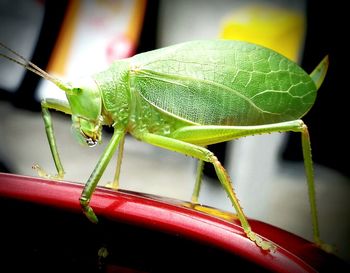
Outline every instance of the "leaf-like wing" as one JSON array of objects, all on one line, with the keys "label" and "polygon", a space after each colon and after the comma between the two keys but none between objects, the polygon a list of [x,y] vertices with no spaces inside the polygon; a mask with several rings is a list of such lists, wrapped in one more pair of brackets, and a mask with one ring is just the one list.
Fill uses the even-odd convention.
[{"label": "leaf-like wing", "polygon": [[279,54],[269,49],[249,43],[237,41],[210,40],[189,42],[137,55],[131,59],[131,69],[130,76],[133,87],[143,98],[156,107],[171,114],[195,123],[211,125],[252,125],[265,124],[297,119],[303,116],[313,105],[316,95],[316,87],[309,75],[296,64]]}]

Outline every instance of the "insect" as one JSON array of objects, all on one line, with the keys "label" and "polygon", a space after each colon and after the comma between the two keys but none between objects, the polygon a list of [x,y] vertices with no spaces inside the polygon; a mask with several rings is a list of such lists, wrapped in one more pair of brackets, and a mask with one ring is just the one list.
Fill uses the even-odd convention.
[{"label": "insect", "polygon": [[34,166],[40,176],[55,179],[63,179],[64,170],[60,160],[49,110],[54,109],[72,116],[72,132],[79,142],[92,147],[101,141],[103,125],[113,126],[113,135],[86,184],[80,198],[81,209],[91,221],[96,223],[98,219],[89,204],[92,195],[109,161],[119,145],[117,168],[112,187],[117,190],[125,136],[128,132],[137,139],[144,142],[199,159],[196,182],[192,200],[197,203],[201,181],[203,163],[208,162],[213,164],[218,177],[234,208],[246,236],[263,249],[273,250],[274,244],[264,240],[252,230],[233,189],[230,177],[215,155],[205,146],[250,135],[292,131],[301,133],[302,145],[312,218],[314,242],[321,246],[316,207],[313,170],[309,135],[307,127],[301,119],[314,104],[317,92],[325,77],[328,66],[327,55],[310,75],[293,62],[272,50],[258,45],[240,41],[216,40],[201,40],[187,42],[139,54],[129,58],[116,61],[106,70],[89,77],[79,79],[74,82],[64,82],[54,77],[27,60],[11,49],[1,43],[2,47],[15,56],[2,55],[55,84],[66,93],[67,102],[48,98],[41,101],[42,113],[47,137],[57,171],[57,175],[49,175],[38,165]]}]

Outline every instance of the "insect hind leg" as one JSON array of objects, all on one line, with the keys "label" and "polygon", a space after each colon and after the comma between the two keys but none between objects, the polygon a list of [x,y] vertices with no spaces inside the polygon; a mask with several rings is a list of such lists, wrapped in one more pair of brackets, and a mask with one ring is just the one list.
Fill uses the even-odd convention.
[{"label": "insect hind leg", "polygon": [[243,212],[235,193],[232,185],[231,180],[228,174],[215,155],[210,151],[206,148],[185,142],[179,140],[157,135],[149,133],[144,133],[137,136],[137,138],[143,141],[156,146],[177,152],[193,157],[206,162],[212,163],[215,169],[217,175],[233,206],[237,212],[237,216],[240,221],[242,227],[248,238],[256,243],[260,247],[265,250],[269,250],[274,251],[275,247],[273,243],[264,240],[257,234],[252,231],[247,219]]},{"label": "insect hind leg", "polygon": [[261,125],[247,126],[218,126],[214,125],[200,126],[189,126],[181,128],[172,133],[171,137],[187,142],[203,146],[239,138],[246,136],[250,136],[258,134],[264,134],[276,132],[296,132],[301,133],[302,150],[304,159],[304,164],[306,176],[311,214],[314,242],[326,251],[331,248],[322,242],[320,238],[317,213],[315,191],[314,175],[311,151],[310,139],[307,127],[303,121],[299,119],[300,120],[295,120],[278,123]]}]

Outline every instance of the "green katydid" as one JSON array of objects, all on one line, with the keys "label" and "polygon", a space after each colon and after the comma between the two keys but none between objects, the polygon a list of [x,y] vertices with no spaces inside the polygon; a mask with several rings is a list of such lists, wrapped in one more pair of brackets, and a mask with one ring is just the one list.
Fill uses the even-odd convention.
[{"label": "green katydid", "polygon": [[314,71],[309,75],[298,65],[272,50],[258,45],[240,41],[216,40],[204,40],[183,43],[136,55],[130,58],[116,61],[106,70],[89,77],[83,78],[73,83],[66,83],[50,75],[9,48],[1,44],[2,47],[14,54],[15,58],[2,54],[1,55],[21,65],[55,84],[66,93],[67,102],[47,98],[41,102],[43,119],[48,140],[57,171],[57,175],[49,175],[36,164],[35,168],[41,177],[63,179],[64,170],[59,157],[49,110],[53,109],[71,115],[73,132],[80,143],[93,146],[101,141],[102,126],[106,125],[115,128],[112,137],[85,186],[80,198],[80,203],[83,211],[93,223],[99,221],[89,204],[92,195],[111,157],[119,146],[117,169],[112,187],[117,190],[125,135],[129,133],[137,139],[144,142],[193,157],[199,160],[196,183],[192,198],[193,202],[198,202],[203,162],[212,163],[219,179],[233,206],[244,231],[248,237],[263,249],[274,249],[273,243],[264,240],[257,234],[252,231],[235,194],[229,175],[213,153],[206,148],[207,145],[231,140],[250,135],[292,131],[301,133],[302,145],[311,210],[314,239],[316,244],[321,245],[317,216],[310,142],[307,127],[300,118],[304,116],[314,103],[317,91],[324,79],[328,66],[328,57],[324,58]]}]

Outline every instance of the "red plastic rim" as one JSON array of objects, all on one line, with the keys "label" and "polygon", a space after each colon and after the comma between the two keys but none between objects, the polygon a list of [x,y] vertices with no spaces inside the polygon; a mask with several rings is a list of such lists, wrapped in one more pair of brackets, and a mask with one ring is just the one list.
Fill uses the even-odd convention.
[{"label": "red plastic rim", "polygon": [[[315,272],[321,269],[326,263],[328,268],[331,264],[341,262],[336,257],[323,251],[310,242],[283,230],[256,220],[250,220],[251,228],[263,237],[275,243],[277,247],[274,253],[262,250],[246,237],[237,220],[229,221],[199,211],[185,206],[183,201],[163,199],[158,197],[123,191],[115,191],[98,187],[92,197],[91,205],[97,215],[151,229],[174,234],[180,234],[191,239],[209,244],[240,256],[273,272]],[[69,210],[80,211],[79,198],[83,188],[82,184],[58,181],[53,181],[37,178],[0,173],[0,197],[16,199]]]}]

